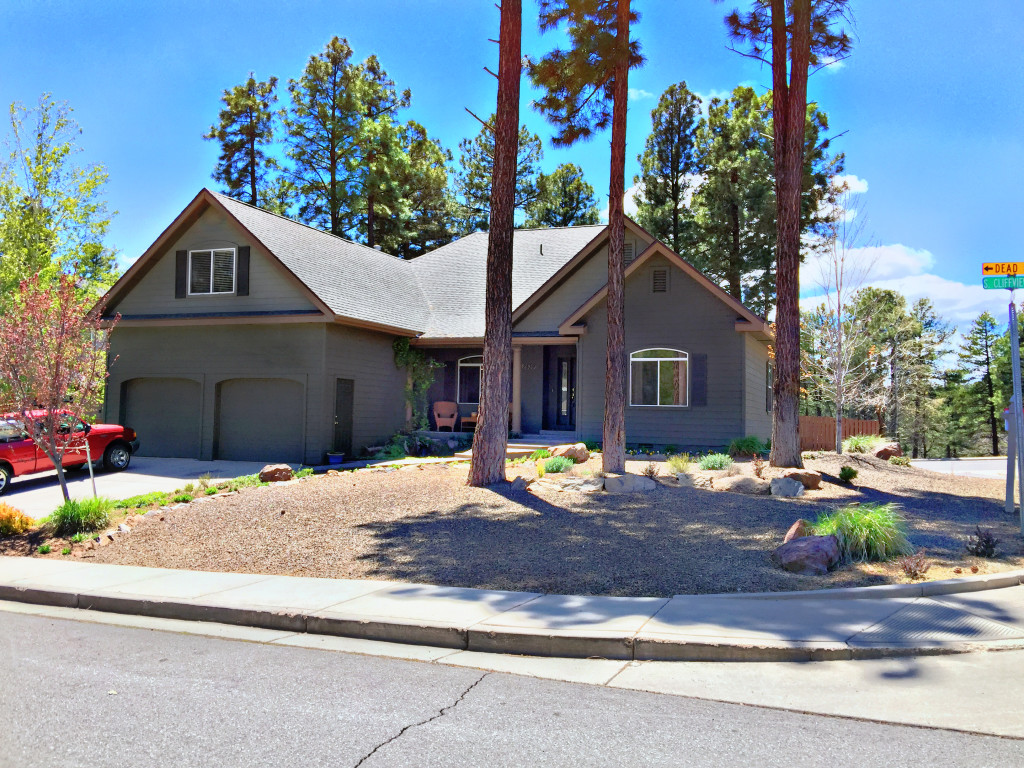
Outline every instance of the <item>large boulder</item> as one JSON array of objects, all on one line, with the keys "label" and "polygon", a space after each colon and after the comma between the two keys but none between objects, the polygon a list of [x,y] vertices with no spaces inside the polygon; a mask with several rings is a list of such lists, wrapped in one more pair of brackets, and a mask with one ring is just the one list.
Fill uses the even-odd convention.
[{"label": "large boulder", "polygon": [[820,487],[822,478],[821,473],[813,470],[803,469],[791,469],[784,472],[782,476],[787,478],[791,478],[798,481],[808,490],[815,490]]},{"label": "large boulder", "polygon": [[609,493],[617,494],[622,493],[647,492],[655,489],[657,484],[652,478],[638,475],[628,474],[622,474],[620,475],[607,475],[604,479],[604,490]]},{"label": "large boulder", "polygon": [[756,477],[742,476],[729,476],[716,479],[713,487],[717,490],[727,491],[735,493],[754,495],[767,495],[770,491],[770,486],[768,481]]},{"label": "large boulder", "polygon": [[[770,480],[770,491],[771,495],[785,497],[799,497],[804,495],[805,489],[802,483],[792,478],[784,477],[777,477]],[[718,482],[716,482],[716,487],[718,486]]]},{"label": "large boulder", "polygon": [[773,561],[787,571],[805,575],[822,575],[827,573],[829,569],[839,562],[839,547],[837,538],[833,535],[827,536],[806,536],[794,539],[778,547],[772,554]]},{"label": "large boulder", "polygon": [[790,528],[785,535],[783,543],[788,543],[792,540],[810,535],[811,523],[804,519],[798,519]]},{"label": "large boulder", "polygon": [[293,472],[290,466],[286,464],[274,464],[267,465],[260,470],[259,475],[260,482],[278,482],[291,480],[293,477]]},{"label": "large boulder", "polygon": [[903,455],[899,444],[895,442],[891,442],[880,446],[876,448],[872,451],[872,455],[881,460],[887,460],[892,457],[898,457]]},{"label": "large boulder", "polygon": [[581,443],[560,445],[550,449],[551,454],[554,458],[560,456],[572,459],[576,463],[584,463],[589,459],[590,455],[585,443]]}]

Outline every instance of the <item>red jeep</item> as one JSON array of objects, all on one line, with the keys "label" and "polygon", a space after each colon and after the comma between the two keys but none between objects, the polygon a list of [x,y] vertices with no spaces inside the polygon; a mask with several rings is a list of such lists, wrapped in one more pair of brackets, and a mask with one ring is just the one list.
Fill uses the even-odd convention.
[{"label": "red jeep", "polygon": [[[68,469],[85,468],[87,459],[84,440],[88,440],[89,454],[93,461],[102,459],[105,469],[112,471],[122,471],[128,467],[133,453],[138,450],[139,443],[135,431],[118,425],[97,424],[88,425],[69,411],[62,411],[61,432],[73,432],[76,437],[63,455],[62,466]],[[12,478],[54,469],[54,465],[47,455],[30,439],[24,429],[21,413],[0,414],[0,495],[9,488]],[[31,414],[41,418],[44,412]]]}]

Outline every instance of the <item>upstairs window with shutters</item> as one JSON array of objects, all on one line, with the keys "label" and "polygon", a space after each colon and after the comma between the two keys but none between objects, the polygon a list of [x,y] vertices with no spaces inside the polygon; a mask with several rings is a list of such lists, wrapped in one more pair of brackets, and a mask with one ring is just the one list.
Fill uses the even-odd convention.
[{"label": "upstairs window with shutters", "polygon": [[189,251],[188,278],[188,295],[230,294],[235,292],[236,253],[235,249],[215,249]]}]

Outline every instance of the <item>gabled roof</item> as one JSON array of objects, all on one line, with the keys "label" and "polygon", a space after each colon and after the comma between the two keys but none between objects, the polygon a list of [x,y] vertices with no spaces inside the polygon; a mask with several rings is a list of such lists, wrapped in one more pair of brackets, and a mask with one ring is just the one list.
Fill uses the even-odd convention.
[{"label": "gabled roof", "polygon": [[[655,255],[661,255],[737,313],[736,330],[770,334],[770,330],[765,320],[754,313],[712,281],[661,241],[655,240],[625,269],[626,280]],[[564,334],[578,333],[580,328],[572,329],[583,317],[607,296],[608,286],[606,284],[579,307],[559,325],[559,333]]]}]

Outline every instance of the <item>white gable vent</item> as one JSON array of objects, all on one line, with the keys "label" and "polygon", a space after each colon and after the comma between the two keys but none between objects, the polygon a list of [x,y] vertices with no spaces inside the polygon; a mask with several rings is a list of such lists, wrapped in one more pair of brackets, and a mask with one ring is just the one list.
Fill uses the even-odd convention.
[{"label": "white gable vent", "polygon": [[668,293],[669,281],[668,269],[663,268],[660,268],[652,270],[652,293]]}]

